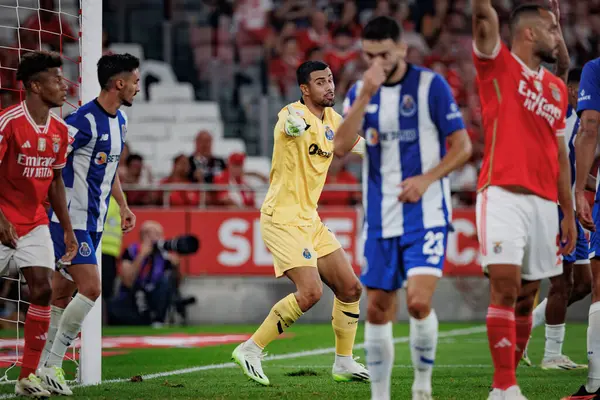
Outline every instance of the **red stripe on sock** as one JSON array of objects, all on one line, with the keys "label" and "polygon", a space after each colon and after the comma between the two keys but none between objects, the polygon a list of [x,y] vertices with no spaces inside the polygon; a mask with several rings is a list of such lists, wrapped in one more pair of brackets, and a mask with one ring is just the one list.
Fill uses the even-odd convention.
[{"label": "red stripe on sock", "polygon": [[488,315],[486,319],[487,331],[489,346],[493,361],[494,367],[493,387],[504,390],[516,384],[515,364],[514,362],[515,352],[516,334],[514,312],[514,308],[503,307],[491,305],[488,309]]},{"label": "red stripe on sock", "polygon": [[[45,344],[50,321],[50,307],[30,305],[25,321],[24,336],[25,340],[21,371],[18,379],[26,378],[31,373],[35,373]],[[48,313],[47,317],[45,314],[46,310]]]},{"label": "red stripe on sock", "polygon": [[515,362],[515,366],[518,365],[528,342],[532,328],[532,314],[527,316],[517,316],[515,320],[516,328],[516,341]]}]

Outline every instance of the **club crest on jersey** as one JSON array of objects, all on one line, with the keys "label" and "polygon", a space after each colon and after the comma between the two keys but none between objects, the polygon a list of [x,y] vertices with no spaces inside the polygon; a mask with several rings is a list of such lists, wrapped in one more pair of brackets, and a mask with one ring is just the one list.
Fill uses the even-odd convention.
[{"label": "club crest on jersey", "polygon": [[496,242],[495,241],[493,250],[495,254],[500,254],[502,251],[502,247],[501,242]]},{"label": "club crest on jersey", "polygon": [[325,138],[326,136],[327,140],[332,141],[334,138],[334,133],[332,129],[328,126],[325,126]]},{"label": "club crest on jersey", "polygon": [[82,242],[80,245],[79,250],[79,254],[83,257],[88,257],[90,256],[92,251],[91,250],[90,246],[85,242]]},{"label": "club crest on jersey", "polygon": [[106,164],[107,160],[107,154],[103,152],[98,152],[94,160],[95,164],[99,165],[103,165]]},{"label": "club crest on jersey", "polygon": [[41,152],[42,152],[46,150],[46,139],[41,137],[39,139],[38,137],[38,141],[37,150]]},{"label": "club crest on jersey", "polygon": [[303,252],[303,257],[308,260],[310,260],[312,258],[312,254],[310,252],[306,247]]},{"label": "club crest on jersey", "polygon": [[121,133],[122,141],[125,142],[126,140],[127,127],[126,124],[122,124],[121,127]]},{"label": "club crest on jersey", "polygon": [[414,99],[410,94],[407,94],[403,96],[400,108],[400,114],[405,117],[411,117],[415,115],[417,110],[417,108],[416,103]]},{"label": "club crest on jersey", "polygon": [[368,128],[365,133],[365,138],[367,145],[372,146],[376,146],[379,142],[379,134],[377,130],[373,128]]},{"label": "club crest on jersey", "polygon": [[550,83],[550,86],[549,84],[552,94],[553,98],[557,101],[561,101],[561,96],[560,89],[554,83]]}]

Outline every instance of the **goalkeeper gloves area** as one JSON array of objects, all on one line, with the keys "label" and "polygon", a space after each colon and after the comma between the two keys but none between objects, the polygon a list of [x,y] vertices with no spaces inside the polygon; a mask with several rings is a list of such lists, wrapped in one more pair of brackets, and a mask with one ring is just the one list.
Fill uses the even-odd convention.
[{"label": "goalkeeper gloves area", "polygon": [[300,112],[295,109],[289,104],[287,108],[289,114],[285,122],[284,128],[286,135],[293,137],[298,137],[302,135],[310,126],[306,122],[300,115]]}]

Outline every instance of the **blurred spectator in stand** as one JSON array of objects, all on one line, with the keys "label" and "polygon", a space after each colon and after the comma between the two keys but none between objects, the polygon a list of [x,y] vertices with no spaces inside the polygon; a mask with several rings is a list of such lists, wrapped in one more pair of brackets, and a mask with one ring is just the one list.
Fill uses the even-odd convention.
[{"label": "blurred spectator in stand", "polygon": [[[161,184],[192,183],[190,176],[191,167],[189,158],[183,154],[179,154],[174,158],[172,171],[169,176],[161,180]],[[198,191],[186,190],[177,190],[169,192],[168,204],[172,207],[190,206],[197,207],[200,201],[200,194]],[[161,197],[159,198],[159,202],[163,203],[164,196],[161,192]]]},{"label": "blurred spectator in stand", "polygon": [[297,39],[300,52],[304,53],[309,49],[316,46],[325,47],[331,43],[331,37],[329,33],[327,17],[325,13],[321,11],[317,11],[312,14],[310,27],[299,32]]},{"label": "blurred spectator in stand", "polygon": [[193,182],[200,183],[213,183],[214,177],[222,172],[226,167],[224,159],[212,156],[212,146],[213,140],[212,136],[208,131],[202,130],[197,134],[195,141],[195,152],[189,157],[190,165],[189,179]]},{"label": "blurred spectator in stand", "polygon": [[107,302],[108,323],[112,325],[152,325],[158,327],[164,323],[168,310],[172,306],[177,295],[177,283],[179,279],[179,258],[174,254],[161,251],[156,245],[158,241],[164,240],[163,228],[157,221],[145,221],[140,228],[140,241],[128,247],[123,254],[119,276],[120,282],[119,290],[115,298]]},{"label": "blurred spectator in stand", "polygon": [[344,191],[334,190],[328,190],[327,185],[335,184],[336,185],[355,185],[360,184],[358,180],[353,174],[346,170],[345,162],[346,158],[334,157],[327,174],[325,186],[318,203],[321,206],[347,206],[360,204],[362,195],[360,191],[342,190]]},{"label": "blurred spectator in stand", "polygon": [[229,156],[227,169],[220,175],[216,177],[214,183],[218,185],[222,185],[224,188],[216,192],[212,204],[222,206],[237,208],[253,208],[256,206],[254,192],[245,180],[245,176],[252,176],[260,179],[267,183],[269,179],[257,173],[248,173],[244,172],[244,168],[245,154],[241,153],[233,153]]},{"label": "blurred spectator in stand", "polygon": [[[127,157],[125,166],[126,170],[123,177],[122,183],[132,185],[148,185],[152,183],[152,178],[150,173],[146,166],[145,166],[143,157],[138,154],[131,154]],[[156,194],[151,191],[145,190],[135,190],[131,191],[127,191],[128,199],[128,203],[131,205],[146,205],[155,204]]]},{"label": "blurred spectator in stand", "polygon": [[437,41],[439,35],[446,17],[449,7],[449,0],[437,0],[429,2],[422,2],[425,3],[430,3],[426,6],[419,4],[424,11],[422,14],[422,18],[417,22],[419,29],[425,40],[430,46]]},{"label": "blurred spectator in stand", "polygon": [[320,47],[313,47],[307,51],[305,58],[306,61],[323,61],[325,58],[325,54],[324,50]]},{"label": "blurred spectator in stand", "polygon": [[110,44],[111,46],[110,40],[108,34],[105,30],[103,30],[102,37],[102,54],[105,55],[110,55],[114,53],[110,50]]},{"label": "blurred spectator in stand", "polygon": [[359,58],[359,53],[355,46],[355,41],[349,28],[343,26],[336,29],[333,34],[333,45],[325,54],[325,61],[329,66],[333,74],[334,78],[339,79],[343,69]]},{"label": "blurred spectator in stand", "polygon": [[282,26],[280,31],[275,35],[270,37],[270,38],[265,44],[266,48],[270,50],[267,54],[271,57],[278,57],[283,51],[285,42],[289,38],[295,39],[297,35],[297,31],[296,26],[293,22],[289,21]]},{"label": "blurred spectator in stand", "polygon": [[302,56],[298,48],[296,38],[286,38],[283,44],[282,51],[279,57],[271,61],[269,67],[269,72],[271,80],[277,85],[281,95],[285,97],[288,96],[291,88],[296,86],[296,71],[302,60]]},{"label": "blurred spectator in stand", "polygon": [[362,29],[362,27],[360,23],[356,4],[352,1],[346,1],[343,5],[340,20],[332,24],[331,30],[332,34],[339,28],[346,28],[351,32],[353,39],[359,39]]},{"label": "blurred spectator in stand", "polygon": [[270,0],[237,0],[234,5],[233,18],[233,23],[239,35],[243,36],[245,41],[252,44],[263,44],[272,34],[272,29],[269,23],[270,15],[273,9],[273,2]]},{"label": "blurred spectator in stand", "polygon": [[115,199],[111,197],[102,236],[102,266],[101,270],[102,276],[102,297],[105,302],[113,298],[117,274],[117,260],[120,255],[123,235],[121,227],[121,222],[120,209]]},{"label": "blurred spectator in stand", "polygon": [[65,16],[55,10],[55,4],[54,0],[39,0],[40,11],[31,13],[21,26],[21,38],[31,36],[28,40],[34,41],[41,40],[42,44],[48,45],[52,50],[57,51],[62,50],[62,45],[68,43],[73,43],[78,40],[76,36],[66,20]]},{"label": "blurred spectator in stand", "polygon": [[287,21],[293,21],[296,25],[304,27],[308,25],[309,18],[313,12],[313,9],[310,3],[304,0],[283,0],[274,11],[272,16],[273,18],[273,22],[276,27],[281,26]]}]

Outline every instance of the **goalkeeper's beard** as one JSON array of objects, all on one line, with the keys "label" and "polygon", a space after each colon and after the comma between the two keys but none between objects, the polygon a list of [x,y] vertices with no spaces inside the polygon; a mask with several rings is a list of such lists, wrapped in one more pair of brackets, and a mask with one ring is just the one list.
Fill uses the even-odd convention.
[{"label": "goalkeeper's beard", "polygon": [[327,107],[333,107],[335,104],[335,98],[334,98],[331,100],[324,99],[318,103],[316,104],[319,106],[324,108]]}]

